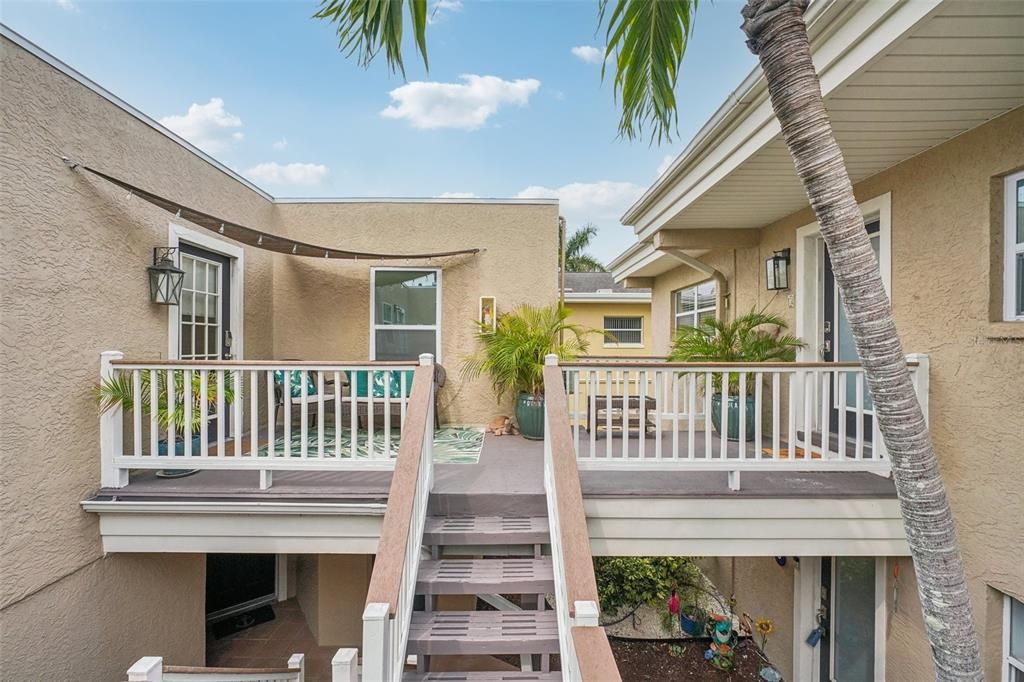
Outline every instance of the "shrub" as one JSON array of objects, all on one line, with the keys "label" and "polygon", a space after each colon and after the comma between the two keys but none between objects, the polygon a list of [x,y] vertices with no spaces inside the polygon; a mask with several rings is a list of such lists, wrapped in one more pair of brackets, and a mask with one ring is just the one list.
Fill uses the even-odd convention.
[{"label": "shrub", "polygon": [[594,560],[598,591],[602,610],[612,613],[623,607],[631,608],[639,604],[654,606],[665,605],[673,588],[678,586],[681,600],[692,599],[693,591],[686,586],[700,585],[702,581],[698,568],[687,557],[599,557]]}]

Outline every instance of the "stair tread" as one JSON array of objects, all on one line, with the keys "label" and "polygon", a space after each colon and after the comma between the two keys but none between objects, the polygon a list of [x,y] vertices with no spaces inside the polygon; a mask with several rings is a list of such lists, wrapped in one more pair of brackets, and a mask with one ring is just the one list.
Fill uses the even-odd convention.
[{"label": "stair tread", "polygon": [[550,534],[547,516],[431,516],[426,519],[424,534],[424,543],[429,544],[453,545],[486,544],[543,544],[550,541]]},{"label": "stair tread", "polygon": [[553,567],[550,557],[535,558],[459,559],[421,560],[416,590],[420,594],[541,594],[553,591],[554,583]]},{"label": "stair tread", "polygon": [[478,653],[501,654],[532,653],[558,653],[558,626],[556,613],[552,611],[524,611],[450,611],[414,612],[411,619],[407,652],[411,654],[461,654]]},{"label": "stair tread", "polygon": [[487,671],[473,671],[471,672],[438,672],[420,673],[406,672],[402,678],[404,682],[555,682],[559,682],[563,679],[560,672]]}]

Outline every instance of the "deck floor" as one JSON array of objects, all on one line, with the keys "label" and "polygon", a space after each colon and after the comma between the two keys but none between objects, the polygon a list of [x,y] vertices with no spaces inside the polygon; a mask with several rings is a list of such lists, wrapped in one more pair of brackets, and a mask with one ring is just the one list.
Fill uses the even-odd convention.
[{"label": "deck floor", "polygon": [[[742,488],[738,491],[729,491],[726,472],[673,470],[631,471],[581,471],[581,485],[585,496],[702,497],[714,496],[793,497],[896,497],[892,480],[867,472],[837,472],[749,471],[742,474]],[[391,479],[390,471],[303,472],[275,471],[271,489],[260,491],[258,472],[207,470],[179,479],[161,479],[149,471],[134,471],[129,485],[120,489],[100,490],[99,498],[115,494],[121,499],[186,499],[348,501],[386,501]],[[487,434],[477,463],[439,463],[435,465],[434,493],[439,495],[467,493],[515,496],[543,493],[543,443],[516,436],[496,436]],[[613,456],[621,456],[623,443],[620,437],[612,437]],[[629,456],[639,456],[636,436],[629,438]],[[604,438],[597,440],[597,455],[599,459],[607,452]],[[585,433],[581,431],[581,449],[586,457],[590,449]],[[646,448],[653,455],[653,438],[647,438]],[[729,451],[735,457],[736,445],[730,442]],[[703,440],[696,450],[703,455]],[[718,443],[714,443],[714,454],[718,456]]]}]

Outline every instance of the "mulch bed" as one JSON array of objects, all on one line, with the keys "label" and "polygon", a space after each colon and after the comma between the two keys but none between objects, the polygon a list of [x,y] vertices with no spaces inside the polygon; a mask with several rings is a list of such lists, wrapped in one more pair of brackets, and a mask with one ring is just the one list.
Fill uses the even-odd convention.
[{"label": "mulch bed", "polygon": [[681,652],[674,653],[670,652],[671,643],[610,638],[611,645],[623,682],[638,682],[680,680],[709,680],[721,682],[753,682],[759,680],[758,672],[764,664],[751,646],[742,645],[738,647],[734,658],[735,668],[728,672],[718,671],[704,659],[705,643],[696,641],[680,643]]}]

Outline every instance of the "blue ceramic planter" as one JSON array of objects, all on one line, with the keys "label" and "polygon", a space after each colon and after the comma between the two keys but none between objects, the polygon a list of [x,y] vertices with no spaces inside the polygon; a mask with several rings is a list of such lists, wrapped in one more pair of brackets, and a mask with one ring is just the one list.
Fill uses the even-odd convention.
[{"label": "blue ceramic planter", "polygon": [[[739,395],[730,395],[728,399],[728,431],[726,438],[732,441],[740,440],[739,424],[740,414]],[[755,437],[755,397],[747,394],[745,410],[745,440],[750,441]],[[720,393],[712,394],[711,406],[712,410],[711,421],[717,433],[722,434],[721,414],[722,404],[722,397]]]},{"label": "blue ceramic planter", "polygon": [[[178,439],[175,444],[175,449],[174,456],[184,457],[185,453],[185,443],[183,439]],[[192,439],[192,452],[193,456],[199,455],[201,444],[201,439],[199,435],[195,435]],[[166,438],[158,441],[158,456],[168,456],[168,450]]]},{"label": "blue ceramic planter", "polygon": [[544,396],[536,397],[523,391],[517,398],[515,405],[516,420],[521,434],[524,438],[532,440],[542,440],[544,436]]}]

